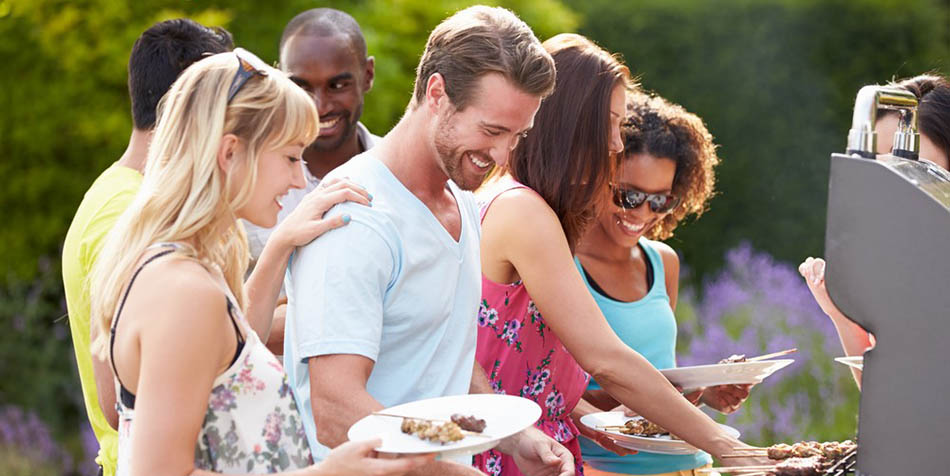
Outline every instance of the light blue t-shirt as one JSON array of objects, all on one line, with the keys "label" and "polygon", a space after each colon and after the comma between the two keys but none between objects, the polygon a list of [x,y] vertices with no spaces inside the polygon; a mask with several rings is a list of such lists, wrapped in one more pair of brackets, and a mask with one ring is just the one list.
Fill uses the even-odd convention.
[{"label": "light blue t-shirt", "polygon": [[476,319],[481,291],[478,209],[473,195],[448,182],[461,214],[461,236],[457,243],[429,209],[411,193],[371,151],[358,155],[325,177],[344,177],[363,186],[373,195],[372,207],[351,203],[336,205],[327,215],[350,214],[351,223],[329,232],[295,252],[284,281],[289,300],[285,330],[284,363],[315,460],[323,459],[328,450],[317,441],[310,399],[308,358],[331,354],[357,354],[376,362],[367,383],[367,392],[386,407],[421,399],[468,393],[474,362],[477,331]]},{"label": "light blue t-shirt", "polygon": [[[675,368],[675,346],[677,331],[675,318],[666,289],[664,268],[662,258],[650,240],[641,237],[639,244],[653,270],[653,284],[646,296],[636,302],[620,302],[605,296],[594,289],[583,270],[579,260],[575,257],[575,262],[588,288],[609,324],[619,338],[649,361],[656,369]],[[594,468],[603,471],[627,474],[656,474],[680,471],[701,467],[713,461],[708,454],[701,451],[692,455],[670,455],[642,452],[627,456],[619,456],[602,448],[582,435],[580,444],[584,460]],[[600,386],[591,378],[587,390],[600,390]]]}]

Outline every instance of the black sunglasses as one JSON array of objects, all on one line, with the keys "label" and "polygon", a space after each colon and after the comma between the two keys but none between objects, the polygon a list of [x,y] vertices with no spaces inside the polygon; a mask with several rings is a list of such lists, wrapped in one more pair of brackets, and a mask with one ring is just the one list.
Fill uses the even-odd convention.
[{"label": "black sunglasses", "polygon": [[612,186],[614,204],[625,209],[636,209],[646,201],[649,205],[650,209],[655,213],[665,213],[670,211],[676,207],[680,201],[679,197],[669,194],[649,194],[632,187],[620,187]]},{"label": "black sunglasses", "polygon": [[242,48],[235,48],[233,51],[239,62],[239,66],[233,78],[228,91],[227,101],[228,105],[244,85],[254,76],[267,76],[266,66],[265,63],[252,53]]}]

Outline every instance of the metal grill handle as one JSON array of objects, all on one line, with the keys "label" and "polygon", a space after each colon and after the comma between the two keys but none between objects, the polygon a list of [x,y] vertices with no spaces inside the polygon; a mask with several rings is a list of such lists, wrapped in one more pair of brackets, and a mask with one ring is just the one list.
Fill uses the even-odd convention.
[{"label": "metal grill handle", "polygon": [[868,85],[860,90],[856,98],[851,131],[849,131],[846,153],[869,159],[875,159],[877,137],[874,128],[879,108],[897,110],[900,114],[899,126],[894,138],[892,155],[913,160],[918,160],[919,140],[917,121],[917,97],[912,93],[900,88],[886,86]]}]

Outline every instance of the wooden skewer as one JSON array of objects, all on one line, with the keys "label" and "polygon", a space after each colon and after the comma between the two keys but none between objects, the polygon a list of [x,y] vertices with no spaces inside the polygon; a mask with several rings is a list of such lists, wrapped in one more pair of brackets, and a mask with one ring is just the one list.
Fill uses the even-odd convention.
[{"label": "wooden skewer", "polygon": [[373,412],[372,415],[378,416],[398,418],[427,421],[432,422],[447,422],[450,420],[441,419],[437,419],[418,417],[385,413],[383,412]]},{"label": "wooden skewer", "polygon": [[753,456],[766,455],[766,451],[761,453],[745,453],[727,454],[721,455],[721,458],[745,458]]},{"label": "wooden skewer", "polygon": [[711,472],[738,472],[753,471],[757,472],[766,471],[770,471],[775,469],[775,465],[762,465],[758,466],[738,466],[730,467],[708,468],[699,469],[695,472],[702,472],[706,473]]},{"label": "wooden skewer", "polygon": [[747,362],[751,362],[765,360],[772,358],[781,356],[797,352],[797,348],[792,348],[785,350],[776,352],[755,357],[746,359]]}]

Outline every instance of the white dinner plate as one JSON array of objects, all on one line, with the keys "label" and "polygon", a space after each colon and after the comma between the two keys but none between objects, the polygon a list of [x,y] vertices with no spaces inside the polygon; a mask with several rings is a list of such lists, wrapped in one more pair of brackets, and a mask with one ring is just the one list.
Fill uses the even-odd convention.
[{"label": "white dinner plate", "polygon": [[682,367],[659,370],[670,382],[686,391],[703,387],[730,384],[757,384],[773,373],[793,363],[794,359],[782,359],[751,362],[743,362]]},{"label": "white dinner plate", "polygon": [[501,439],[521,431],[534,424],[541,415],[542,409],[533,401],[515,396],[491,394],[469,394],[420,400],[391,407],[379,412],[417,418],[448,420],[454,414],[471,415],[485,420],[486,426],[481,436],[468,434],[461,440],[443,445],[420,439],[415,436],[402,433],[401,426],[403,419],[376,415],[369,415],[353,424],[348,431],[348,439],[353,440],[364,440],[378,437],[382,439],[382,445],[375,450],[384,453],[403,454],[440,453],[441,458],[455,459],[483,452],[494,447]]},{"label": "white dinner plate", "polygon": [[[669,435],[650,437],[627,435],[615,430],[609,430],[597,427],[616,425],[624,425],[627,421],[641,419],[643,417],[626,417],[622,411],[586,414],[581,419],[581,423],[588,427],[608,436],[620,446],[644,452],[677,455],[686,455],[696,453],[700,450],[682,440],[674,439]],[[725,425],[719,424],[726,432],[734,437],[738,438],[740,434],[736,429]]]},{"label": "white dinner plate", "polygon": [[840,357],[833,359],[838,362],[863,371],[863,356],[853,356],[851,357]]}]

